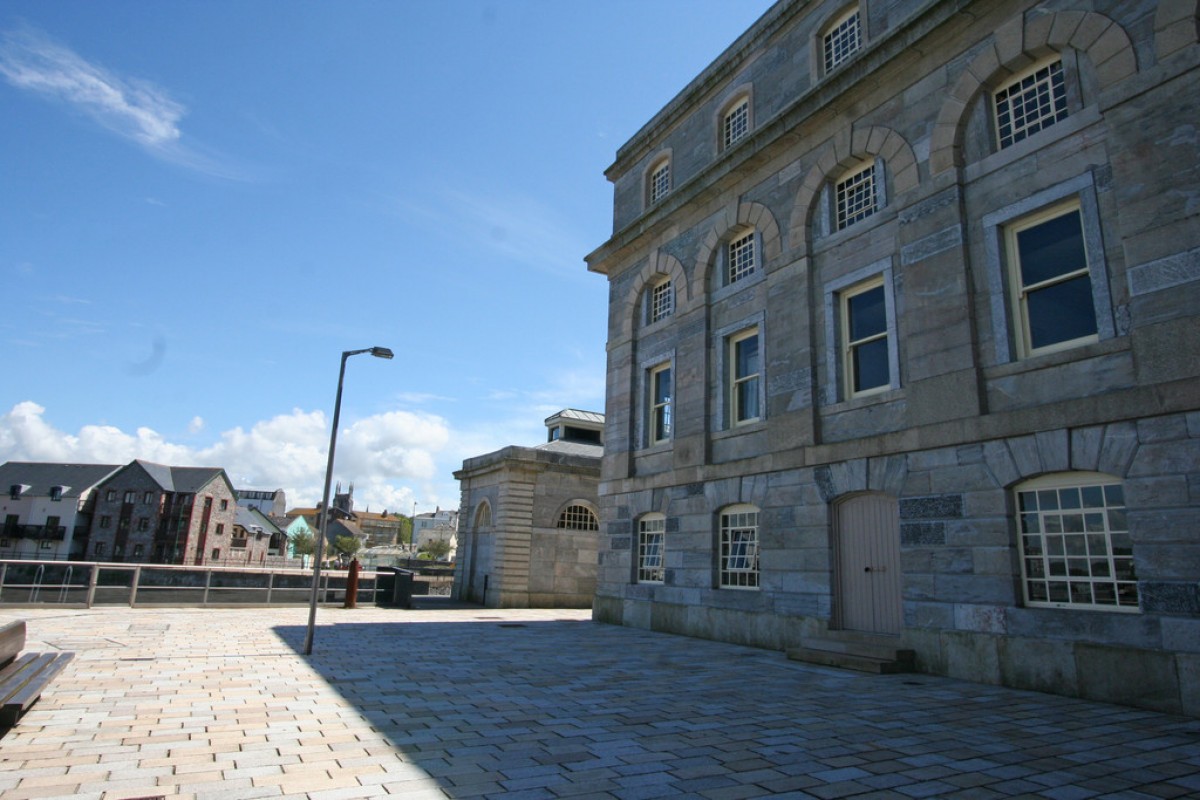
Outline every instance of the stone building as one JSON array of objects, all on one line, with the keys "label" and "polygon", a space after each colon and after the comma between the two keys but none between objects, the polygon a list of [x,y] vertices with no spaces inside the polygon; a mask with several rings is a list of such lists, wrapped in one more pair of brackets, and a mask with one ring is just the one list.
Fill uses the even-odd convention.
[{"label": "stone building", "polygon": [[1200,707],[1200,61],[1196,0],[957,0],[781,0],[624,145],[606,174],[614,186],[614,234],[586,260],[609,280],[608,378],[596,619],[772,648],[866,643],[913,650],[920,671],[1195,714]]},{"label": "stone building", "polygon": [[597,494],[600,471],[604,414],[568,409],[547,418],[548,441],[535,447],[512,446],[465,461],[462,469],[454,473],[462,491],[455,563],[454,597],[492,607],[590,607],[595,590],[599,528]]},{"label": "stone building", "polygon": [[212,467],[176,467],[135,460],[104,479],[97,487],[87,559],[99,561],[200,565],[225,562],[234,546],[234,530],[237,506],[236,492],[223,469]]}]

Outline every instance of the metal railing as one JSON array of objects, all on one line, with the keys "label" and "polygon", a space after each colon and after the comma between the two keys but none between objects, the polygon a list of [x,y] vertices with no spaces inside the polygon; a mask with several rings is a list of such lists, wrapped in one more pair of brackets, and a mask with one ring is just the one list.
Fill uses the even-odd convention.
[{"label": "metal railing", "polygon": [[[222,606],[305,605],[311,600],[312,571],[296,569],[240,568],[146,564],[14,560],[0,560],[0,606],[36,606],[55,605],[90,608],[97,606]],[[324,604],[344,603],[348,572],[322,570],[318,600]],[[373,570],[359,573],[357,603],[365,605],[374,603],[378,580]]]}]

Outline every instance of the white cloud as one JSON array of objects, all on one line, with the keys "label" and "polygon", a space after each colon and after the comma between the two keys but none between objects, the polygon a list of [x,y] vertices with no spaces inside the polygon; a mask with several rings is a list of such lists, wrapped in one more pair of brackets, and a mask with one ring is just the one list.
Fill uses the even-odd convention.
[{"label": "white cloud", "polygon": [[186,107],[171,97],[168,91],[144,79],[123,76],[89,61],[39,31],[27,28],[0,33],[0,74],[13,86],[50,99],[59,101],[86,115],[103,127],[139,145],[148,152],[165,160],[205,174],[230,179],[241,179],[244,173],[213,154],[204,152],[196,143],[184,144],[180,122],[187,113]]},{"label": "white cloud", "polygon": [[178,123],[187,110],[163,90],[147,81],[123,78],[87,61],[69,49],[52,41],[40,33],[27,30],[7,33],[0,42],[0,72],[14,86],[64,101],[86,113],[102,125],[147,147],[158,148],[178,140],[181,135]]},{"label": "white cloud", "polygon": [[[238,488],[284,489],[292,506],[314,506],[323,493],[329,431],[324,413],[297,409],[254,424],[248,430],[238,427],[221,434],[219,440],[206,447],[197,448],[170,442],[151,428],[141,427],[132,435],[110,425],[84,425],[76,435],[61,431],[45,420],[45,407],[26,400],[0,416],[0,461],[49,461],[122,464],[138,458],[165,464],[223,467]],[[447,423],[437,416],[404,412],[390,412],[352,422],[339,431],[334,480],[355,486],[355,504],[357,508],[411,510],[412,500],[419,495],[422,510],[431,505],[457,506],[457,491],[451,473],[461,463],[443,467],[440,460],[453,436]],[[188,427],[193,433],[202,428],[204,420],[195,416]]]}]

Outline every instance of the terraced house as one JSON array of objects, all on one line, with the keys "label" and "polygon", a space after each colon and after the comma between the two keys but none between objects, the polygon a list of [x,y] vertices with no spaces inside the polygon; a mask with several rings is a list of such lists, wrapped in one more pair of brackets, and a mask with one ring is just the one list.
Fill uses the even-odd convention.
[{"label": "terraced house", "polygon": [[586,260],[609,281],[608,383],[600,517],[604,524],[594,616],[600,620],[774,648],[867,644],[912,650],[918,670],[1200,715],[1200,55],[1196,0],[935,0],[782,0],[622,147],[606,174],[614,186],[614,234]]}]

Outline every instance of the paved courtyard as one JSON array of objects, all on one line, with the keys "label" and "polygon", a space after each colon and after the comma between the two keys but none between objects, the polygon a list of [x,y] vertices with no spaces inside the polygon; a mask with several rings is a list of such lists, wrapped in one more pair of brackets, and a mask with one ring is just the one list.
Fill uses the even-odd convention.
[{"label": "paved courtyard", "polygon": [[1200,798],[1200,720],[920,675],[871,676],[791,663],[778,653],[592,623],[586,611],[447,609],[321,609],[312,658],[301,655],[308,609],[69,609],[5,610],[0,619],[27,618],[30,649],[72,649],[78,656],[23,719],[0,740],[0,795],[6,800],[30,798],[288,797],[336,800],[397,795],[412,798],[739,798],[769,796],[804,798]]}]

